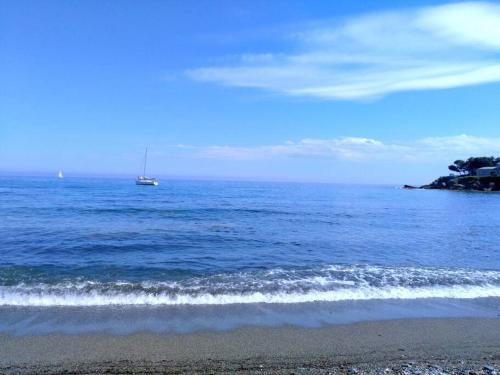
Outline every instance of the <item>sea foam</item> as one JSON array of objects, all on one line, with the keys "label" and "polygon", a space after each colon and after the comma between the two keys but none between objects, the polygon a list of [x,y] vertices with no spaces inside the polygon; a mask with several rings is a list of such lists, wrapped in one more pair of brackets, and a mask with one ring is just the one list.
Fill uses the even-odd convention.
[{"label": "sea foam", "polygon": [[492,297],[500,298],[500,271],[489,270],[441,269],[406,267],[395,268],[366,266],[353,266],[333,265],[319,268],[299,269],[279,269],[221,274],[202,277],[193,277],[176,281],[165,281],[153,280],[134,283],[129,281],[104,282],[95,280],[67,280],[63,282],[30,284],[25,282],[14,285],[0,285],[0,306],[95,306],[118,305],[213,305],[267,303],[289,304],[325,301],[325,302],[366,300],[446,298],[457,299],[466,299]]},{"label": "sea foam", "polygon": [[68,292],[63,294],[43,293],[25,293],[3,288],[0,292],[0,305],[7,306],[95,306],[118,305],[216,305],[262,303],[279,303],[284,304],[289,303],[328,302],[354,300],[394,299],[452,298],[464,299],[494,297],[500,297],[500,286],[463,286],[441,287],[408,288],[404,287],[380,288],[366,288],[325,291],[313,291],[305,293],[276,293],[272,294],[256,292],[245,294],[207,294],[191,295],[181,294],[173,296],[163,294],[131,293],[112,294],[103,292],[81,293]]}]

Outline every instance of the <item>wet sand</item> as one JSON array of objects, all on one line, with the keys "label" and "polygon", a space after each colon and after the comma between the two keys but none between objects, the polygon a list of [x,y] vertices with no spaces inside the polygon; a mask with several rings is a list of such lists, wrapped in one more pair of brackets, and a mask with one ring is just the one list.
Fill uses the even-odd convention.
[{"label": "wet sand", "polygon": [[131,335],[111,335],[107,334],[14,336],[5,334],[0,335],[0,373],[160,373],[207,372],[230,373],[240,372],[279,373],[384,373],[423,373],[449,373],[471,369],[479,373],[493,373],[500,363],[500,318],[414,319],[367,322],[318,328],[285,327],[273,328],[249,327],[223,332],[200,332],[184,334],[157,334],[145,332]]}]

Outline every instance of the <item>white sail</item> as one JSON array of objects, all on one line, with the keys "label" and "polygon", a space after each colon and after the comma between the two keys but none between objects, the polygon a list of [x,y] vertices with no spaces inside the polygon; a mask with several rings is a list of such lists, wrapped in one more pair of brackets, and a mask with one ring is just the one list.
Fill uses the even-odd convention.
[{"label": "white sail", "polygon": [[62,179],[63,178],[64,178],[62,170],[59,170],[58,174],[58,178]]}]

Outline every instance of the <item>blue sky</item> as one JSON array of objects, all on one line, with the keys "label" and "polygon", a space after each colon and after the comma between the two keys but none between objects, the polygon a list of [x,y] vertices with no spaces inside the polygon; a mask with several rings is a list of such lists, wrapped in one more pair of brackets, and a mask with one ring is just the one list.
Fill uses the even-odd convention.
[{"label": "blue sky", "polygon": [[144,146],[150,146],[149,173],[155,176],[375,183],[422,183],[447,172],[446,167],[453,160],[475,155],[500,155],[500,133],[498,103],[500,89],[500,4],[488,2],[362,1],[284,1],[0,1],[0,171],[6,173],[55,173],[62,168],[68,175],[138,175]]}]

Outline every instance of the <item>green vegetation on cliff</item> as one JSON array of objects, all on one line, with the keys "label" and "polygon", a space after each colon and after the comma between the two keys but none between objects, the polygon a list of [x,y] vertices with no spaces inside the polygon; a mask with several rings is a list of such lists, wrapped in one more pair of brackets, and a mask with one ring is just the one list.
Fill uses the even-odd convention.
[{"label": "green vegetation on cliff", "polygon": [[471,176],[475,175],[476,170],[480,168],[487,167],[492,167],[500,163],[500,158],[491,156],[489,157],[471,157],[466,160],[456,160],[453,164],[448,166],[448,168],[450,171],[459,173],[460,175]]}]

